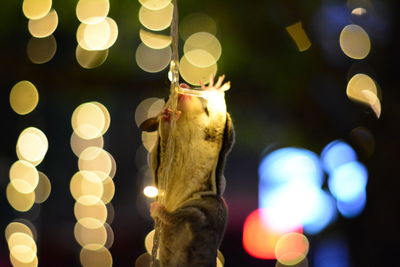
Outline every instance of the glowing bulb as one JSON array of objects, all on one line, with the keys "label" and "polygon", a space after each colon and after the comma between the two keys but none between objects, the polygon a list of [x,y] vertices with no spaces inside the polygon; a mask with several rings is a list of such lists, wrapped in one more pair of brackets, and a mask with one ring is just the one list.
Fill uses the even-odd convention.
[{"label": "glowing bulb", "polygon": [[154,198],[158,196],[158,192],[159,193],[157,188],[153,186],[146,186],[143,191],[144,195],[149,198]]}]

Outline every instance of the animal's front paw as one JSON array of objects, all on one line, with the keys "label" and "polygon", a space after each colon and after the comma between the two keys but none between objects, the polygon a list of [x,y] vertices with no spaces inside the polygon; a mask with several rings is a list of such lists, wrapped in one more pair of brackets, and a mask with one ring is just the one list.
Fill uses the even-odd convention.
[{"label": "animal's front paw", "polygon": [[[162,113],[163,119],[168,122],[170,122],[173,115],[173,112],[171,108],[166,108]],[[178,110],[175,112],[176,120],[178,120],[181,114],[181,111]]]},{"label": "animal's front paw", "polygon": [[162,204],[158,202],[154,202],[150,204],[150,213],[151,217],[155,218],[159,216],[160,212],[165,209],[165,206]]},{"label": "animal's front paw", "polygon": [[227,83],[222,84],[225,78],[225,75],[220,76],[218,79],[216,84],[214,84],[214,76],[215,75],[211,74],[209,83],[206,87],[203,82],[200,81],[201,87],[204,90],[208,90],[208,91],[212,90],[225,91],[229,89],[230,87],[230,82],[225,82]]}]

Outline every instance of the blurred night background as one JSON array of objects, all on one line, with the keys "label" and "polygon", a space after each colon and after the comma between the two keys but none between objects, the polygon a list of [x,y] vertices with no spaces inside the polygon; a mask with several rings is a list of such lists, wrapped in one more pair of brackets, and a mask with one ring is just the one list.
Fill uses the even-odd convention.
[{"label": "blurred night background", "polygon": [[[399,112],[396,102],[399,98],[400,22],[397,13],[400,9],[399,0],[315,0],[311,1],[267,0],[244,1],[230,0],[209,1],[178,0],[180,19],[193,13],[204,13],[215,21],[217,37],[222,47],[222,54],[218,62],[217,75],[225,74],[232,86],[226,94],[227,107],[233,119],[236,132],[236,143],[229,157],[225,172],[227,183],[225,198],[229,207],[229,221],[227,231],[220,249],[225,257],[225,266],[279,266],[274,259],[259,259],[250,255],[242,245],[243,227],[248,215],[260,207],[260,164],[265,157],[279,149],[289,147],[305,149],[319,157],[326,146],[337,139],[352,147],[357,155],[357,162],[368,170],[368,182],[366,186],[366,204],[354,215],[344,216],[335,208],[328,223],[312,234],[304,232],[309,242],[308,263],[299,266],[328,267],[358,267],[397,266],[400,246],[399,187],[399,171],[396,161],[399,154]],[[136,50],[140,43],[139,30],[143,28],[138,19],[140,4],[137,0],[111,0],[109,16],[118,24],[118,38],[109,51],[108,57],[102,65],[92,69],[83,68],[77,61],[75,51],[77,46],[76,31],[80,23],[75,13],[77,1],[53,1],[53,7],[58,13],[58,26],[53,35],[57,43],[57,49],[53,58],[44,64],[34,64],[27,55],[27,45],[32,37],[28,29],[28,20],[22,11],[22,1],[6,0],[0,3],[0,66],[0,106],[2,122],[0,162],[0,267],[10,267],[9,250],[3,233],[9,223],[18,219],[29,221],[36,231],[37,255],[40,266],[80,266],[80,246],[74,238],[74,200],[69,189],[71,178],[78,170],[78,159],[71,150],[70,141],[72,132],[71,117],[75,109],[84,102],[97,101],[109,110],[111,124],[104,136],[104,149],[114,157],[117,169],[114,179],[113,220],[110,224],[114,234],[114,241],[110,249],[114,267],[134,266],[136,258],[146,251],[144,245],[145,235],[154,228],[148,212],[148,201],[143,195],[143,166],[147,160],[139,157],[144,153],[140,132],[135,122],[135,108],[145,99],[152,97],[165,98],[169,93],[168,68],[156,73],[149,73],[140,68],[135,59]],[[6,195],[10,167],[17,160],[16,147],[18,137],[24,128],[35,126],[44,132],[48,140],[48,150],[43,162],[36,168],[48,176],[51,183],[50,197],[43,204],[36,204],[27,212],[16,211],[8,202]],[[346,92],[347,83],[357,73],[366,74],[376,82],[381,106],[381,113],[375,109],[350,100]],[[345,55],[339,44],[339,37],[343,28],[350,24],[360,25],[369,34],[371,49],[366,59],[354,59]],[[40,97],[37,107],[28,115],[19,115],[11,108],[9,98],[12,87],[21,80],[28,80],[36,86]],[[301,22],[311,43],[310,47],[301,52],[285,27]],[[331,196],[328,183],[329,173],[320,171],[320,187]],[[362,8],[360,12],[351,12],[355,8]],[[180,54],[184,46],[181,38]]]}]

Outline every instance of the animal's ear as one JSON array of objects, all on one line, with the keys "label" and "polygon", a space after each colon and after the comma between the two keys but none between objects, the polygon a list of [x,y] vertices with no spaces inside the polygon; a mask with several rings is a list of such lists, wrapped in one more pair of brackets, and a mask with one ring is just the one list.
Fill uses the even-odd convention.
[{"label": "animal's ear", "polygon": [[139,127],[141,131],[152,132],[158,130],[159,122],[159,118],[157,117],[154,117],[150,118],[141,123]]},{"label": "animal's ear", "polygon": [[217,194],[222,195],[223,191],[225,190],[225,186],[226,184],[224,175],[223,175],[227,156],[230,152],[232,148],[235,141],[235,133],[233,125],[232,120],[229,113],[227,113],[226,122],[223,137],[223,141],[221,149],[219,155],[218,162],[216,170],[216,176]]}]

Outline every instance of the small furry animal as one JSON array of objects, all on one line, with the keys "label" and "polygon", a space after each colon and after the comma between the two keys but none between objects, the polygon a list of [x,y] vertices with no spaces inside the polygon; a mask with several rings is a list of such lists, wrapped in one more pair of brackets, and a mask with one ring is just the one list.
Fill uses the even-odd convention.
[{"label": "small furry animal", "polygon": [[[147,120],[141,124],[140,128],[145,131],[158,131],[158,141],[150,155],[150,164],[155,180],[156,186],[160,183],[169,160],[166,155],[167,137],[172,134],[170,138],[174,138],[174,151],[172,163],[168,169],[169,175],[165,198],[162,204],[158,202],[152,203],[150,210],[152,218],[158,218],[161,222],[161,231],[159,244],[159,262],[161,267],[201,267],[216,266],[217,251],[220,245],[226,228],[227,218],[227,206],[221,196],[225,188],[225,179],[223,174],[226,158],[234,143],[234,131],[231,118],[226,109],[224,92],[220,89],[225,76],[220,76],[215,86],[213,75],[208,86],[202,85],[202,90],[208,90],[210,97],[204,98],[179,94],[178,99],[175,131],[170,132],[171,116],[170,102],[168,101],[159,116]],[[185,83],[180,87],[189,88]]]}]

